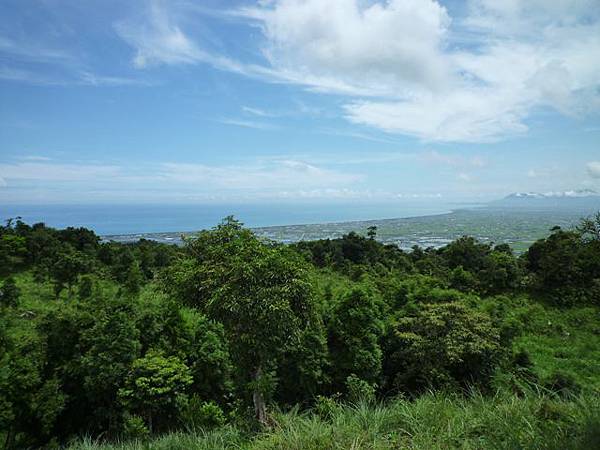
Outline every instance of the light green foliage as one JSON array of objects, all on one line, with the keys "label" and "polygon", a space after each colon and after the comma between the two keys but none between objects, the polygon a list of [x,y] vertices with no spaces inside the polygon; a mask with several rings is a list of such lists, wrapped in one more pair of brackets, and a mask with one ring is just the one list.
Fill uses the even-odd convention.
[{"label": "light green foliage", "polygon": [[188,367],[178,358],[173,356],[167,357],[157,352],[150,352],[143,357],[135,360],[125,382],[124,387],[119,390],[118,395],[120,400],[129,412],[138,414],[145,418],[150,430],[163,428],[171,424],[177,419],[179,411],[185,407],[188,398],[187,391],[193,380]]},{"label": "light green foliage", "polygon": [[293,411],[276,415],[279,427],[252,437],[245,436],[238,430],[226,427],[209,432],[183,434],[179,433],[165,435],[148,442],[131,442],[120,444],[97,444],[88,440],[71,446],[68,450],[165,450],[170,449],[211,450],[234,449],[263,450],[335,450],[344,449],[367,450],[407,449],[420,450],[444,450],[458,448],[469,450],[492,449],[589,450],[597,447],[600,437],[600,402],[599,398],[576,398],[569,401],[562,401],[528,392],[519,398],[508,394],[488,397],[477,394],[467,397],[450,394],[427,394],[413,401],[400,399],[384,405],[361,403],[349,406],[330,403],[329,413],[321,417],[315,414]]},{"label": "light green foliage", "polygon": [[128,440],[143,441],[147,440],[150,437],[151,433],[143,418],[139,416],[133,415],[127,415],[124,420],[123,429],[123,437]]},{"label": "light green foliage", "polygon": [[411,315],[399,318],[391,328],[386,340],[386,373],[390,387],[410,392],[428,387],[440,387],[466,383],[488,383],[500,351],[498,330],[493,326],[490,317],[471,308],[460,302],[446,303],[422,304]]},{"label": "light green foliage", "polygon": [[348,400],[351,402],[373,402],[375,399],[377,384],[371,384],[353,374],[348,376],[346,380],[346,389],[348,393]]}]

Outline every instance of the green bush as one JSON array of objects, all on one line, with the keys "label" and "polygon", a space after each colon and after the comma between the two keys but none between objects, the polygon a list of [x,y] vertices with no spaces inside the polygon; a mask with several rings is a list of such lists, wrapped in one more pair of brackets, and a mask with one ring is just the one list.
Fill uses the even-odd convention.
[{"label": "green bush", "polygon": [[224,412],[216,403],[203,401],[199,396],[193,395],[189,400],[187,404],[182,410],[180,414],[181,420],[185,427],[190,430],[196,430],[200,429],[205,430],[209,430],[223,426],[226,422],[226,417]]}]

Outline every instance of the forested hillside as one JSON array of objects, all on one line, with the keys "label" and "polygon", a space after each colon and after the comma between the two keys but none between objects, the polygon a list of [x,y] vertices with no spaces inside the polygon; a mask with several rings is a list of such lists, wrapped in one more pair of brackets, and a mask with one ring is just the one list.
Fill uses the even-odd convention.
[{"label": "forested hillside", "polygon": [[10,219],[0,230],[0,440],[5,449],[71,446],[75,448],[356,448],[593,448],[600,443],[600,214],[572,230],[555,229],[517,258],[507,244],[488,245],[466,236],[440,249],[413,248],[409,253],[378,242],[376,227],[336,239],[284,245],[260,239],[230,216],[215,228],[186,239],[183,248],[144,240],[130,244],[103,242],[92,231],[81,228],[54,229]]}]

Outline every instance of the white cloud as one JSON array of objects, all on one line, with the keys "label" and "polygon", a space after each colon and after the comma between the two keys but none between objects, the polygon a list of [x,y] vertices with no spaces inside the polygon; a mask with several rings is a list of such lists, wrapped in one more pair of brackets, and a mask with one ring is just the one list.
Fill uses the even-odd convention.
[{"label": "white cloud", "polygon": [[459,173],[457,177],[460,181],[468,182],[472,181],[472,178],[469,174],[465,173]]},{"label": "white cloud", "polygon": [[[600,110],[600,59],[592,56],[600,53],[600,12],[596,0],[508,0],[500,2],[491,0],[469,0],[466,15],[451,18],[447,10],[436,0],[272,0],[258,2],[256,6],[228,12],[257,26],[263,38],[260,48],[265,61],[262,65],[244,63],[211,52],[193,38],[191,25],[185,33],[177,22],[176,7],[153,0],[144,19],[117,24],[117,32],[137,51],[133,62],[140,68],[156,64],[210,64],[218,68],[273,82],[295,84],[316,91],[344,95],[343,114],[348,121],[388,132],[415,136],[425,141],[487,142],[525,133],[532,113],[547,107],[566,115],[579,116]],[[246,108],[245,113],[260,115],[260,110]]]},{"label": "white cloud", "polygon": [[324,188],[352,184],[362,179],[362,175],[350,174],[322,168],[304,162],[293,160],[280,160],[252,166],[210,166],[199,164],[190,164],[172,163],[164,164],[160,173],[161,177],[175,182],[201,185],[221,189],[252,189],[272,191],[276,189],[295,188]]},{"label": "white cloud", "polygon": [[108,165],[76,164],[55,164],[40,162],[26,162],[14,164],[0,164],[0,176],[8,180],[58,181],[88,181],[99,178],[110,179],[117,176],[122,175],[121,170],[118,166]]},{"label": "white cloud", "polygon": [[589,175],[593,178],[600,178],[600,161],[592,161],[587,164],[587,170]]},{"label": "white cloud", "polygon": [[477,169],[485,167],[487,164],[483,158],[479,156],[474,156],[470,158],[463,157],[465,156],[448,153],[441,153],[434,150],[422,152],[418,155],[418,159],[429,164],[442,165],[459,168],[472,168]]},{"label": "white cloud", "polygon": [[275,115],[274,114],[258,108],[243,106],[242,111],[251,115],[253,115],[261,117],[272,117]]},{"label": "white cloud", "polygon": [[205,54],[181,30],[177,25],[173,23],[166,10],[156,1],[151,1],[144,20],[135,22],[121,22],[115,25],[118,34],[127,42],[137,50],[133,62],[136,67],[142,68],[150,65],[163,63],[167,64],[196,63],[205,59]]},{"label": "white cloud", "polygon": [[49,161],[52,159],[51,158],[43,156],[35,155],[28,155],[20,158],[21,160],[30,161]]},{"label": "white cloud", "polygon": [[244,14],[260,22],[266,39],[263,53],[280,76],[294,82],[301,82],[321,90],[335,90],[360,93],[393,93],[400,84],[408,88],[424,85],[436,90],[445,80],[449,68],[440,54],[440,46],[450,20],[446,10],[433,0],[393,0],[384,3],[378,2],[369,3],[352,0],[282,0],[273,2],[268,7],[242,10]]},{"label": "white cloud", "polygon": [[273,130],[278,128],[277,126],[267,123],[247,120],[239,119],[223,118],[225,119],[219,119],[218,122],[228,125],[236,126],[246,128],[250,128],[262,130]]},{"label": "white cloud", "polygon": [[131,198],[131,191],[136,193],[133,198],[150,199],[157,195],[163,198],[172,198],[179,201],[185,198],[208,199],[212,198],[220,200],[280,198],[282,192],[287,192],[286,196],[305,197],[311,192],[336,198],[364,179],[361,174],[329,169],[295,159],[281,159],[259,160],[241,165],[212,165],[188,163],[172,163],[150,164],[143,166],[88,164],[66,164],[47,162],[24,162],[12,164],[0,164],[0,188],[10,184],[11,194],[18,198],[31,198],[32,191],[50,193],[54,200],[67,197],[72,201],[87,201],[91,198],[99,199],[120,196]]}]

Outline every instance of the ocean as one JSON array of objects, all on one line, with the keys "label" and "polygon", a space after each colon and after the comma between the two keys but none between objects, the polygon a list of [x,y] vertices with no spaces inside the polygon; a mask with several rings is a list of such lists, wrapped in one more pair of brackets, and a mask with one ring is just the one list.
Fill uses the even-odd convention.
[{"label": "ocean", "polygon": [[61,228],[70,226],[90,228],[100,235],[108,235],[171,232],[187,232],[210,228],[216,225],[226,216],[233,215],[249,227],[266,227],[271,226],[338,222],[415,217],[448,213],[458,206],[440,202],[403,201],[391,203],[310,203],[246,204],[184,204],[156,205],[143,204],[129,205],[122,204],[112,205],[0,205],[0,220],[4,221],[9,218],[20,216],[28,224],[43,222],[50,227]]}]

